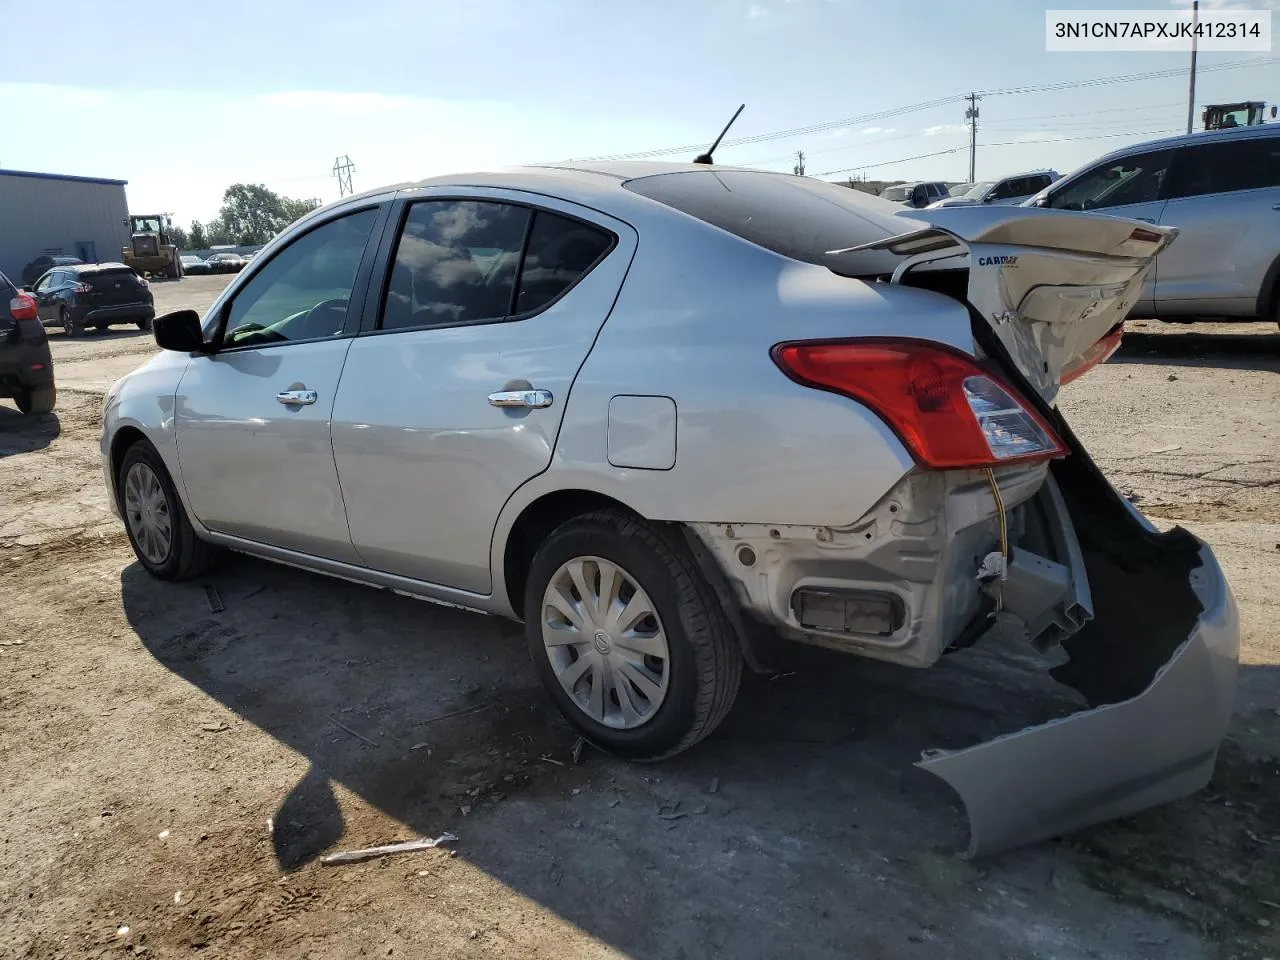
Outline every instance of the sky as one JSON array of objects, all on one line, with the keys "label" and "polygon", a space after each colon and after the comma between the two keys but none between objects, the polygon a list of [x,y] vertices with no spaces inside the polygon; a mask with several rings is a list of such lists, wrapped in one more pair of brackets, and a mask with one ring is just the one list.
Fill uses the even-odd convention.
[{"label": "sky", "polygon": [[[1168,9],[1187,0],[1053,0],[643,0],[263,0],[167,5],[161,17],[144,4],[106,6],[97,0],[58,3],[56,43],[46,42],[50,19],[41,4],[5,4],[0,40],[0,115],[10,119],[0,143],[0,167],[124,179],[133,212],[167,211],[181,224],[216,216],[224,189],[234,182],[261,183],[289,197],[337,200],[334,158],[350,156],[356,190],[447,173],[708,144],[741,102],[747,106],[727,140],[825,124],[821,131],[719,148],[715,161],[789,171],[803,149],[807,174],[831,178],[967,180],[968,133],[959,99],[910,112],[900,109],[966,94],[1187,67],[1184,53],[1046,53],[1044,11],[1048,8]],[[1045,166],[1065,173],[1111,149],[1185,129],[1188,82],[1179,76],[1042,92],[989,94],[981,101],[976,174],[982,180]],[[1196,115],[1204,103],[1250,100],[1280,101],[1280,53],[1201,53]],[[1201,7],[1280,8],[1280,0],[1205,0]],[[1272,61],[1228,69],[1211,68],[1268,57]],[[659,159],[693,159],[689,150]]]}]

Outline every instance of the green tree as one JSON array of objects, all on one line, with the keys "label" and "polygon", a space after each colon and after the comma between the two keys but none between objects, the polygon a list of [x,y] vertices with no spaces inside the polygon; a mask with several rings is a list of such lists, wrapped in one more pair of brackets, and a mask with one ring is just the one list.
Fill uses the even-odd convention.
[{"label": "green tree", "polygon": [[224,242],[244,244],[263,244],[290,223],[314,208],[315,203],[283,197],[260,184],[232,184],[224,193],[223,203],[216,221],[227,238]]},{"label": "green tree", "polygon": [[199,221],[193,220],[191,225],[190,238],[191,249],[199,250],[207,248],[209,244],[203,224]]},{"label": "green tree", "polygon": [[168,226],[167,231],[171,242],[175,244],[180,248],[184,250],[189,249],[189,238],[186,231],[177,226]]}]

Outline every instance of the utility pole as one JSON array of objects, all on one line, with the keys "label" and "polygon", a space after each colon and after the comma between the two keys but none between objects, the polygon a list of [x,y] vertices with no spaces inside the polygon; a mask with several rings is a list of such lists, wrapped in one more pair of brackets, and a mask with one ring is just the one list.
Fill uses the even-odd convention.
[{"label": "utility pole", "polygon": [[804,164],[805,156],[803,150],[798,150],[796,153],[797,162],[793,169],[794,174],[798,176],[805,176],[805,168]]},{"label": "utility pole", "polygon": [[348,155],[336,158],[332,172],[338,180],[340,194],[340,198],[353,193],[352,178],[354,167]]},{"label": "utility pole", "polygon": [[1189,75],[1189,88],[1187,112],[1187,127],[1186,132],[1189,134],[1193,132],[1197,54],[1197,41],[1196,30],[1198,23],[1198,10],[1199,0],[1193,0],[1192,11],[1192,42]]},{"label": "utility pole", "polygon": [[976,102],[982,98],[972,92],[967,98],[969,105],[965,113],[965,119],[970,123],[970,148],[969,171],[969,182],[975,182],[976,152],[976,137],[979,114],[979,110]]}]

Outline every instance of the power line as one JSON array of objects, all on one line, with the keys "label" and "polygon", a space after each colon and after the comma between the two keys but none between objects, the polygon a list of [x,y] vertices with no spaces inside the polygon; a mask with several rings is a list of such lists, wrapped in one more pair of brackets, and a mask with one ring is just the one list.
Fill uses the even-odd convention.
[{"label": "power line", "polygon": [[[1048,138],[1033,140],[1018,140],[985,142],[978,145],[985,147],[995,147],[1016,145],[1028,146],[1046,143],[1067,142],[1111,138],[1127,136],[1153,136],[1178,132],[1178,128],[1164,128],[1166,129],[1080,136]],[[815,174],[818,178],[844,173],[869,169],[954,153],[964,149],[964,145],[959,145],[948,149],[897,159],[836,169]]]},{"label": "power line", "polygon": [[[885,119],[962,102],[969,96],[958,94],[850,118],[765,133],[724,141],[721,146],[732,147],[827,132],[844,127]],[[974,95],[981,97],[1018,95],[1031,93],[1050,92],[1166,78],[1183,75],[1184,68],[1168,69],[1098,78],[975,91]],[[680,146],[595,156],[580,159],[588,161],[609,161],[647,159],[667,155],[700,151],[704,146],[699,143]],[[1280,57],[1271,56],[1222,63],[1200,68],[1199,73],[1238,69],[1280,62]]]},{"label": "power line", "polygon": [[332,172],[338,181],[340,198],[349,194],[353,194],[352,175],[355,168],[347,154],[336,158]]}]

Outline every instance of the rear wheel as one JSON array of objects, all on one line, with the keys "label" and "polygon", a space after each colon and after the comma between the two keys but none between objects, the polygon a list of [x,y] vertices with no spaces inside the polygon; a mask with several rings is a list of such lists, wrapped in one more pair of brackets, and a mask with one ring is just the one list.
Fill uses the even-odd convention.
[{"label": "rear wheel", "polygon": [[152,330],[153,322],[152,318],[139,318],[136,322],[138,329],[145,331]]},{"label": "rear wheel", "polygon": [[209,568],[216,556],[216,550],[197,536],[187,516],[160,455],[148,441],[139,440],[128,449],[120,463],[117,475],[117,488],[121,512],[131,544],[139,562],[151,575],[164,580],[180,580],[200,575]]},{"label": "rear wheel", "polygon": [[633,759],[656,759],[686,750],[712,732],[731,708],[741,679],[742,656],[730,623],[684,544],[667,529],[619,513],[599,512],[573,519],[554,531],[538,550],[530,570],[525,599],[526,638],[539,675],[557,706],[581,733],[604,750]]},{"label": "rear wheel", "polygon": [[15,399],[19,411],[24,414],[42,414],[51,412],[54,408],[56,403],[56,390],[53,384],[28,388],[19,393]]}]

